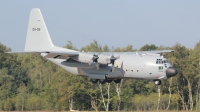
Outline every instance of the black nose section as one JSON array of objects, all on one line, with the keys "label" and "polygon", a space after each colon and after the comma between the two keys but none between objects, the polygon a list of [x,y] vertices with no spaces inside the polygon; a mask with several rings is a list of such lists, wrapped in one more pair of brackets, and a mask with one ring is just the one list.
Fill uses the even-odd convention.
[{"label": "black nose section", "polygon": [[173,67],[170,67],[166,69],[166,74],[167,78],[169,78],[173,76],[177,75],[178,71]]}]

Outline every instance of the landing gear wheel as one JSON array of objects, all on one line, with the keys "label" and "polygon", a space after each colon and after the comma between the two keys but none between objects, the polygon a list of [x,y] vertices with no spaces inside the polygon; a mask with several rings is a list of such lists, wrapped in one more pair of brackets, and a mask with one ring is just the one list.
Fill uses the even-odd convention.
[{"label": "landing gear wheel", "polygon": [[114,82],[116,83],[120,83],[121,81],[121,79],[115,79]]},{"label": "landing gear wheel", "polygon": [[98,81],[98,79],[91,79],[92,84],[93,83],[97,83]]},{"label": "landing gear wheel", "polygon": [[106,83],[106,79],[99,79],[99,81],[101,84],[105,84]]},{"label": "landing gear wheel", "polygon": [[154,83],[157,85],[161,85],[161,80],[160,79],[156,79],[155,81],[154,79]]},{"label": "landing gear wheel", "polygon": [[107,83],[111,83],[113,81],[108,79],[107,80],[106,79]]}]

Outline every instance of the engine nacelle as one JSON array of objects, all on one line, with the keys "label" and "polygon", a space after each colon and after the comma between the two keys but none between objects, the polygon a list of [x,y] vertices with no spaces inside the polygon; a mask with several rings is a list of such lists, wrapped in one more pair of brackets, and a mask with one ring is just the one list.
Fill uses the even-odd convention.
[{"label": "engine nacelle", "polygon": [[80,53],[78,54],[80,55],[75,58],[74,59],[80,62],[85,63],[90,63],[94,61],[92,59],[93,55],[85,53]]},{"label": "engine nacelle", "polygon": [[[72,58],[75,60],[79,62],[85,63],[92,64],[94,60],[93,59],[93,55],[92,54],[84,53],[79,53],[79,56]],[[98,55],[97,63],[98,62],[100,64],[105,64],[103,65],[110,64],[111,63],[110,56],[104,55],[100,55],[102,54]]]},{"label": "engine nacelle", "polygon": [[94,68],[97,66],[93,63],[90,65],[86,63],[83,63],[75,61],[64,61],[62,62],[61,63],[61,64],[66,66],[71,67],[84,68]]},{"label": "engine nacelle", "polygon": [[99,55],[98,63],[103,64],[110,64],[111,63],[110,58],[110,56],[103,55]]}]

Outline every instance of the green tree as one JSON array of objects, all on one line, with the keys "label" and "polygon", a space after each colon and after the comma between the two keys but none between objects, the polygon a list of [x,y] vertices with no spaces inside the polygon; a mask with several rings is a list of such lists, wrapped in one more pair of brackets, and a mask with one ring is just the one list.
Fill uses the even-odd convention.
[{"label": "green tree", "polygon": [[156,45],[152,44],[151,45],[147,44],[143,46],[140,48],[140,51],[149,51],[158,49],[158,47]]},{"label": "green tree", "polygon": [[66,45],[66,46],[63,47],[65,48],[74,50],[78,50],[72,43],[71,41],[68,41]]},{"label": "green tree", "polygon": [[93,43],[90,43],[90,45],[86,45],[86,46],[81,48],[81,51],[88,52],[102,52],[102,49],[101,44],[100,46],[96,40],[93,40]]},{"label": "green tree", "polygon": [[18,89],[18,93],[16,97],[16,102],[15,106],[17,110],[19,110],[23,111],[25,108],[26,101],[27,97],[27,93],[26,86],[22,83]]}]

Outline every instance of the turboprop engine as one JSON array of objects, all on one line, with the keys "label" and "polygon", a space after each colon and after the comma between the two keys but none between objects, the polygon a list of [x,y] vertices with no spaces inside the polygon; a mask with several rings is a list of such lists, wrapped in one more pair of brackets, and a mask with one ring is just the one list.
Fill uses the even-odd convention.
[{"label": "turboprop engine", "polygon": [[99,54],[93,54],[93,55],[86,53],[79,53],[79,56],[72,58],[74,59],[78,61],[78,62],[87,63],[90,65],[94,63],[95,63],[97,71],[99,68],[99,64],[105,65],[110,64],[112,64],[112,71],[114,71],[114,64],[115,60],[119,58],[119,55],[118,57],[114,57],[113,53],[112,56],[105,55],[101,55],[101,51]]},{"label": "turboprop engine", "polygon": [[79,53],[79,56],[75,57],[74,59],[80,62],[85,63],[91,64],[93,62],[92,57],[93,59],[93,55],[85,53]]},{"label": "turboprop engine", "polygon": [[110,64],[111,63],[110,56],[102,55],[100,55],[100,52],[97,56],[96,54],[93,55],[85,53],[80,53],[79,56],[78,56],[74,59],[76,60],[83,63],[88,63],[89,65],[93,63],[93,62],[106,65],[106,64]]},{"label": "turboprop engine", "polygon": [[107,64],[110,64],[111,63],[110,56],[104,55],[99,55],[98,63],[101,64],[105,64],[103,65]]}]

